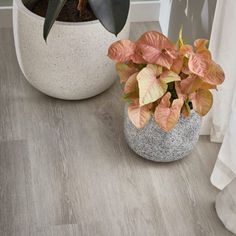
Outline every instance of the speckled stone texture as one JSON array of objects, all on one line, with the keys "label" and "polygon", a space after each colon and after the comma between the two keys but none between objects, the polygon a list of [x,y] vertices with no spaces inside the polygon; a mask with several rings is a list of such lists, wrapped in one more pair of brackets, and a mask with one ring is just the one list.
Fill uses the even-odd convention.
[{"label": "speckled stone texture", "polygon": [[85,99],[96,95],[102,92],[111,86],[117,78],[113,62],[107,56],[107,51],[111,43],[121,38],[129,38],[129,23],[127,23],[125,28],[117,37],[106,31],[98,20],[89,22],[68,23],[64,22],[55,22],[46,43],[43,38],[43,29],[44,19],[28,10],[22,3],[22,0],[14,0],[13,9],[13,19],[14,37],[16,52],[19,64],[23,73],[28,81],[36,88],[47,95],[58,98],[72,100]]},{"label": "speckled stone texture", "polygon": [[181,117],[175,128],[172,131],[168,132],[163,131],[152,118],[148,124],[142,129],[138,129],[133,125],[128,117],[127,112],[127,108],[125,108],[124,129],[125,137],[130,148],[139,155],[147,159],[158,162],[170,162],[178,160],[183,158],[189,155],[197,142],[198,141],[201,123],[201,117],[197,113],[193,112],[191,114],[188,118]]}]

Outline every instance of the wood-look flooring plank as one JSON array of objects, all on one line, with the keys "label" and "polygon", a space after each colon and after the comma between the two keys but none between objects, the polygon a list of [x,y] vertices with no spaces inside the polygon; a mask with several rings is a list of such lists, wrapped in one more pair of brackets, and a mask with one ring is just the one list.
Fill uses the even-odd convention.
[{"label": "wood-look flooring plank", "polygon": [[33,198],[31,178],[31,170],[26,141],[8,141],[4,142],[0,142],[0,236],[16,235],[23,236],[29,234],[29,227],[34,224],[35,216],[35,212]]}]

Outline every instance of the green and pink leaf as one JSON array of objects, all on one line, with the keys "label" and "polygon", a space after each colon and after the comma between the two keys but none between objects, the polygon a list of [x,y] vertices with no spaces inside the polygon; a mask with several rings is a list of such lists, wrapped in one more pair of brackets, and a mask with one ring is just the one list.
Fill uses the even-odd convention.
[{"label": "green and pink leaf", "polygon": [[125,83],[131,75],[137,72],[138,72],[138,70],[134,65],[122,63],[117,63],[116,66],[116,70],[119,76],[120,80],[121,83]]},{"label": "green and pink leaf", "polygon": [[168,83],[176,81],[181,81],[181,80],[180,76],[176,73],[172,71],[166,71],[162,73],[160,77],[160,80],[165,83]]},{"label": "green and pink leaf", "polygon": [[145,105],[156,101],[164,95],[167,90],[167,84],[162,82],[160,79],[157,79],[155,71],[150,68],[146,67],[140,71],[137,77],[139,89],[140,102],[140,106],[144,106]]}]

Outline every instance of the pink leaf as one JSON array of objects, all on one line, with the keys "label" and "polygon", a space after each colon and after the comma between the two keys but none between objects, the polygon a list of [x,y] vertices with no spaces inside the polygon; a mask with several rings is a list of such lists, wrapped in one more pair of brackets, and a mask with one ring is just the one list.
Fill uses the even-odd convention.
[{"label": "pink leaf", "polygon": [[213,104],[213,97],[210,91],[208,90],[199,89],[194,93],[189,96],[190,99],[193,105],[193,109],[200,115],[203,116],[207,114],[211,108]]},{"label": "pink leaf", "polygon": [[178,57],[178,53],[175,47],[171,48],[165,48],[166,53],[172,58],[175,59]]},{"label": "pink leaf", "polygon": [[201,54],[193,54],[195,55],[191,55],[188,65],[191,72],[201,77],[203,81],[213,85],[218,85],[222,83],[223,83],[225,77],[224,72],[220,66],[213,61],[207,59]]},{"label": "pink leaf", "polygon": [[177,81],[176,83],[175,81],[175,88],[178,98],[185,100],[186,100],[187,96],[188,95],[184,93],[181,88],[181,82]]},{"label": "pink leaf", "polygon": [[113,60],[124,63],[125,62],[127,62],[131,60],[133,55],[134,55],[136,47],[135,43],[129,40],[120,40],[118,41],[113,43],[110,47],[108,51],[108,56]]},{"label": "pink leaf", "polygon": [[194,41],[194,45],[196,49],[196,50],[200,50],[200,51],[204,49],[207,49],[207,46],[209,42],[209,40],[205,39],[198,39]]},{"label": "pink leaf", "polygon": [[186,45],[182,45],[179,51],[180,51],[180,55],[184,56],[189,57],[189,54],[190,56],[193,52],[193,47],[191,45],[185,44]]},{"label": "pink leaf", "polygon": [[134,92],[136,90],[138,90],[138,84],[137,77],[138,73],[134,73],[136,74],[131,75],[127,81],[124,87],[124,93],[126,94]]},{"label": "pink leaf", "polygon": [[153,71],[156,76],[157,77],[161,75],[163,71],[163,68],[160,66],[153,64],[149,64],[148,63],[147,68],[150,68],[152,71],[153,69]]},{"label": "pink leaf", "polygon": [[160,79],[157,79],[156,74],[157,73],[150,68],[146,67],[140,71],[137,77],[139,88],[140,102],[140,106],[143,106],[150,103],[157,101],[158,99],[164,95],[167,89],[167,84],[162,82]]},{"label": "pink leaf", "polygon": [[214,85],[218,85],[223,83],[225,79],[225,75],[223,70],[220,65],[217,64],[213,61],[211,61],[210,67],[208,71],[205,76],[203,76],[202,80],[207,83]]},{"label": "pink leaf", "polygon": [[206,90],[216,89],[217,91],[217,86],[215,85],[210,84],[206,82],[202,81],[201,87],[199,88]]},{"label": "pink leaf", "polygon": [[207,49],[207,45],[209,41],[205,39],[197,39],[196,41],[195,39],[194,45],[196,49],[196,53],[202,54],[206,59],[211,60],[211,54],[209,50]]},{"label": "pink leaf", "polygon": [[162,73],[160,77],[160,80],[165,83],[168,83],[176,81],[180,81],[181,79],[179,75],[172,71],[166,71]]},{"label": "pink leaf", "polygon": [[191,74],[190,76],[185,79],[182,80],[180,84],[181,85],[181,89],[184,94],[190,94],[194,92],[200,88],[203,82],[200,78],[196,75]]},{"label": "pink leaf", "polygon": [[181,71],[183,66],[183,57],[179,56],[177,58],[173,60],[173,63],[171,67],[171,70],[178,74],[180,74]]},{"label": "pink leaf", "polygon": [[154,31],[150,31],[143,34],[138,41],[138,44],[142,44],[147,45],[155,49],[161,50],[164,49],[175,49],[174,45],[171,42],[168,38],[159,32]]},{"label": "pink leaf", "polygon": [[117,63],[116,65],[116,69],[118,74],[120,78],[120,82],[123,83],[125,83],[131,75],[137,72],[138,70],[137,68],[131,65],[122,63]]},{"label": "pink leaf", "polygon": [[209,70],[211,62],[204,57],[203,55],[199,54],[194,54],[190,57],[188,65],[191,72],[201,77],[202,77],[206,76]]},{"label": "pink leaf", "polygon": [[144,127],[147,124],[151,117],[151,112],[149,110],[148,106],[142,106],[141,108],[136,100],[135,102],[131,103],[128,108],[128,115],[131,121],[134,125],[135,127],[139,129]]},{"label": "pink leaf", "polygon": [[173,59],[177,58],[177,53],[175,48],[173,44],[162,34],[158,32],[153,31],[149,32],[148,32],[141,36],[137,43],[137,47],[141,50],[143,58],[149,63],[156,64],[163,66],[169,69],[173,63]]},{"label": "pink leaf", "polygon": [[142,55],[142,53],[140,49],[141,48],[136,47],[138,46],[136,45],[135,51],[132,57],[131,58],[134,63],[139,64],[147,64],[146,59],[145,61]]},{"label": "pink leaf", "polygon": [[191,115],[191,110],[188,104],[186,103],[185,102],[182,108],[181,113],[185,118],[189,117],[190,113]]},{"label": "pink leaf", "polygon": [[160,103],[156,108],[154,116],[156,121],[161,128],[167,132],[173,129],[176,125],[179,119],[182,106],[183,106],[183,99],[175,99],[170,106],[170,102],[171,94],[168,92],[162,99]]}]

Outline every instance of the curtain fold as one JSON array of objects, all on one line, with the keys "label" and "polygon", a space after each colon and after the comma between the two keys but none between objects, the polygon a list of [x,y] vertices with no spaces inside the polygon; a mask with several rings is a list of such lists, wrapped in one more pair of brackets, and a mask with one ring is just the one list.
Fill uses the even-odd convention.
[{"label": "curtain fold", "polygon": [[210,46],[214,60],[223,67],[226,75],[226,80],[218,89],[218,91],[213,91],[214,103],[212,110],[203,120],[201,135],[210,135],[211,141],[214,142],[223,143],[214,169],[211,178],[212,183],[219,189],[223,189],[236,175],[236,0],[218,0],[217,3],[210,42]]},{"label": "curtain fold", "polygon": [[[215,165],[214,170],[212,174],[211,179],[212,184],[222,190],[225,186],[229,184],[236,176],[236,93],[234,93],[230,117],[227,130],[218,156],[218,159]],[[234,92],[236,88],[236,87],[234,87]]]}]

